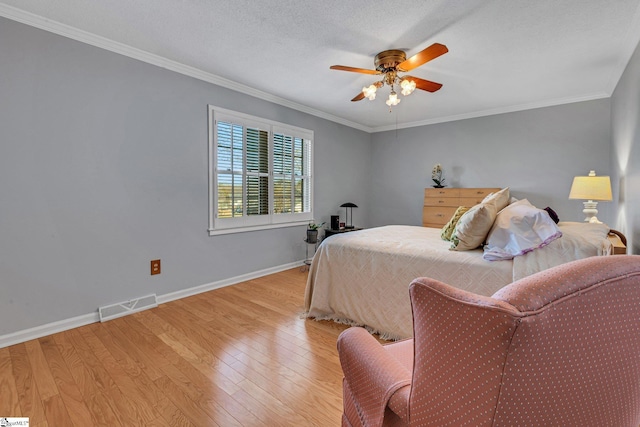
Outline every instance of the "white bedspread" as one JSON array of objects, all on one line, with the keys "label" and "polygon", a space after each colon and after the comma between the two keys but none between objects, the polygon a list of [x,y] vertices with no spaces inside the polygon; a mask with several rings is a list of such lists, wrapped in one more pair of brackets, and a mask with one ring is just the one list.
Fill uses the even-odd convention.
[{"label": "white bedspread", "polygon": [[440,239],[440,229],[412,226],[387,226],[331,236],[320,245],[310,268],[305,298],[305,308],[309,317],[365,326],[386,338],[397,339],[412,336],[412,316],[408,291],[409,284],[416,277],[430,277],[475,293],[490,295],[512,281],[512,261],[490,262],[482,259],[482,250],[466,251],[449,251],[450,243]]},{"label": "white bedspread", "polygon": [[514,258],[513,281],[517,280],[548,268],[570,261],[598,255],[609,255],[611,251],[611,244],[607,238],[610,228],[605,224],[593,224],[581,222],[560,222],[558,225],[563,234],[562,237],[551,242],[545,247]]},{"label": "white bedspread", "polygon": [[513,280],[570,260],[607,253],[607,226],[587,228],[590,232],[585,232],[585,223],[559,223],[563,236],[547,246],[511,260],[501,261],[489,261],[482,259],[482,249],[470,251],[449,251],[450,243],[440,239],[440,229],[414,226],[387,226],[335,235],[322,242],[311,264],[305,295],[305,314],[309,317],[363,326],[387,339],[400,339],[412,336],[412,315],[407,287],[415,277],[429,277],[474,293],[489,296]]}]

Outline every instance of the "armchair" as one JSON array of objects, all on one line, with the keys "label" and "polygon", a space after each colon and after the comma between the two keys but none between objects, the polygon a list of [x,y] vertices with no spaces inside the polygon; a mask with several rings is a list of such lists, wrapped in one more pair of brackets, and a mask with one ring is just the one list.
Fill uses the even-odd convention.
[{"label": "armchair", "polygon": [[551,268],[508,285],[489,297],[473,294],[427,278],[415,279],[409,288],[414,320],[414,339],[382,345],[364,329],[356,327],[346,329],[338,338],[338,350],[344,374],[343,387],[344,400],[343,427],[376,426],[587,426],[640,426],[640,255],[592,257]]}]

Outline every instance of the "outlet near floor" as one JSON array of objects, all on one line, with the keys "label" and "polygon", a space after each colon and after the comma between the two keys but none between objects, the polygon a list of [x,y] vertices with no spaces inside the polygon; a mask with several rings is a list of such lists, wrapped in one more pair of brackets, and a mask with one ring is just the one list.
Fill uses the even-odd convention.
[{"label": "outlet near floor", "polygon": [[159,259],[157,260],[152,260],[150,263],[150,265],[151,275],[161,274],[161,260]]}]

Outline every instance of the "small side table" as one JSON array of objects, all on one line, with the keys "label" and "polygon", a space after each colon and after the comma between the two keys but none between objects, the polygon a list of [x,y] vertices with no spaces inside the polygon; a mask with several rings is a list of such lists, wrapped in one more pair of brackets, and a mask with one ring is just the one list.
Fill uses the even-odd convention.
[{"label": "small side table", "polygon": [[310,243],[307,239],[303,239],[306,244],[306,258],[305,258],[303,266],[301,268],[302,271],[308,271],[311,264],[319,243],[318,239],[316,242]]},{"label": "small side table", "polygon": [[337,234],[341,234],[343,233],[361,230],[364,228],[346,228],[344,229],[324,229],[324,237],[326,238],[332,235]]}]

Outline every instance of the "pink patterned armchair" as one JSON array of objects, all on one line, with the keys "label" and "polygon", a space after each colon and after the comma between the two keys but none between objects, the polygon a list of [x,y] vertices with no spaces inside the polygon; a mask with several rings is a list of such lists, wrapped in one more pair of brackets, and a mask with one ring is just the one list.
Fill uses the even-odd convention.
[{"label": "pink patterned armchair", "polygon": [[511,284],[489,297],[469,293],[428,278],[415,279],[410,287],[414,324],[414,338],[382,346],[364,329],[355,327],[344,331],[338,339],[338,349],[345,378],[343,382],[344,403],[343,426],[552,426],[639,426],[640,422],[640,255],[591,257],[572,262],[533,275]]}]

